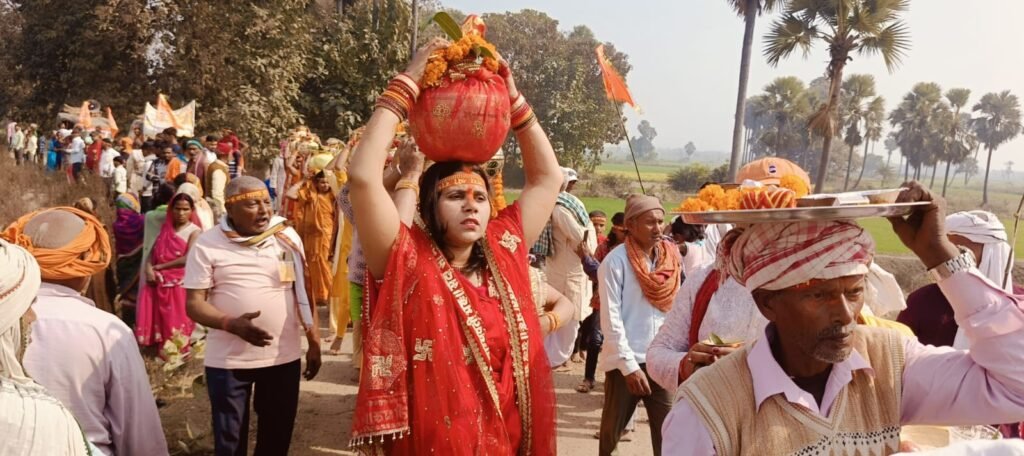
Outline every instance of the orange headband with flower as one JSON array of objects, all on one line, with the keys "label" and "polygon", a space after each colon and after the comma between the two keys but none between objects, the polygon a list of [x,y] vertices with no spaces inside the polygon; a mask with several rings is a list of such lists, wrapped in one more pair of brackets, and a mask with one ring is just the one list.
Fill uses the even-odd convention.
[{"label": "orange headband with flower", "polygon": [[436,188],[438,192],[442,192],[451,187],[458,185],[468,185],[466,184],[477,185],[486,188],[485,180],[478,174],[465,168],[464,170],[457,172],[438,181]]},{"label": "orange headband with flower", "polygon": [[265,189],[250,191],[234,195],[226,198],[225,201],[226,204],[230,204],[243,201],[252,200],[262,200],[266,199],[270,197],[269,191]]}]

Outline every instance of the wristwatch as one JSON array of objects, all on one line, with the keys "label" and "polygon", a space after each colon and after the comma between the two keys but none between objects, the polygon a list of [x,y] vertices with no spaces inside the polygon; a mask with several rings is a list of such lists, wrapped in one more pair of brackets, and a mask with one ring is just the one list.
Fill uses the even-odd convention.
[{"label": "wristwatch", "polygon": [[977,267],[977,263],[973,253],[968,249],[964,247],[958,247],[961,253],[957,256],[927,271],[936,283],[951,276],[957,272],[964,271]]}]

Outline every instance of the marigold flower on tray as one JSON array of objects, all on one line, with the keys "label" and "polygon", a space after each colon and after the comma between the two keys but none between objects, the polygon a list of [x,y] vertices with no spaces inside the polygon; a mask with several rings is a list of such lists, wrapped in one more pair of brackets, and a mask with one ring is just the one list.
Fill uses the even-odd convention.
[{"label": "marigold flower on tray", "polygon": [[714,202],[718,198],[724,196],[724,192],[723,188],[719,185],[715,184],[711,184],[704,187],[698,193],[698,198],[706,202],[710,203]]},{"label": "marigold flower on tray", "polygon": [[796,198],[801,198],[809,194],[810,190],[806,182],[798,176],[790,174],[783,176],[780,180],[780,187],[791,190],[796,193]]},{"label": "marigold flower on tray", "polygon": [[724,190],[721,186],[712,184],[707,186],[699,192],[697,197],[686,198],[677,209],[681,212],[726,211],[724,210],[737,210],[741,209],[741,203],[744,191],[737,189]]},{"label": "marigold flower on tray", "polygon": [[708,203],[698,198],[688,198],[680,204],[678,210],[681,212],[702,212],[712,210],[712,206]]},{"label": "marigold flower on tray", "polygon": [[716,200],[715,207],[719,210],[736,210],[740,209],[742,194],[738,189],[731,189],[724,192],[724,194]]}]

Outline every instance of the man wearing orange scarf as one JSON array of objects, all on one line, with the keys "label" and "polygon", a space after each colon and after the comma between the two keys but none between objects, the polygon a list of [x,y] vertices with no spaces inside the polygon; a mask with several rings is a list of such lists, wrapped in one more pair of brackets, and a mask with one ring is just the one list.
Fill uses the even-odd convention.
[{"label": "man wearing orange scarf", "polygon": [[627,200],[625,215],[627,231],[626,241],[607,254],[598,271],[601,310],[600,323],[605,339],[599,358],[599,367],[606,372],[605,397],[600,430],[600,455],[609,455],[615,452],[620,436],[634,412],[638,402],[643,401],[650,421],[653,452],[656,456],[661,454],[661,426],[672,404],[670,394],[649,378],[646,368],[646,350],[670,309],[680,284],[681,265],[676,247],[662,235],[665,213],[660,201],[654,197],[643,195],[631,195]]},{"label": "man wearing orange scarf", "polygon": [[70,207],[58,207],[34,212],[19,218],[4,231],[3,237],[29,251],[39,264],[42,282],[34,308],[37,318],[32,327],[32,340],[23,359],[26,372],[70,409],[90,442],[106,454],[125,454],[167,455],[167,447],[146,370],[132,331],[117,316],[96,308],[94,302],[80,295],[88,286],[93,275],[107,267],[112,255],[109,238],[102,224],[89,213]]}]

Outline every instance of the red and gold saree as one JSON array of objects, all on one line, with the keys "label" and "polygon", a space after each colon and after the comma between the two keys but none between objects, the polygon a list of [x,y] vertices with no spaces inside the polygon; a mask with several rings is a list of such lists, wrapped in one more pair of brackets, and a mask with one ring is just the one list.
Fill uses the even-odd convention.
[{"label": "red and gold saree", "polygon": [[555,412],[552,380],[530,287],[527,260],[528,246],[523,244],[520,206],[514,203],[489,223],[482,245],[488,261],[484,285],[476,288],[450,266],[424,229],[418,226],[401,229],[390,256],[384,279],[374,293],[364,341],[364,361],[351,443],[362,451],[375,454],[514,455],[555,455]]}]

